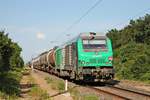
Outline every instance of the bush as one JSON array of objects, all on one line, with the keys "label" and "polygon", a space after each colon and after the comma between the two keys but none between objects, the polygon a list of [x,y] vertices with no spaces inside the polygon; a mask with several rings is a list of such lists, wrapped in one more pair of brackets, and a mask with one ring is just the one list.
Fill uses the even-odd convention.
[{"label": "bush", "polygon": [[15,98],[20,94],[20,83],[19,85],[22,75],[20,70],[22,69],[17,69],[19,70],[11,71],[10,71],[6,73],[1,74],[0,77],[1,77],[0,82],[0,91],[3,95],[0,96],[1,97],[2,96],[3,97],[10,98],[14,97],[12,98],[16,97]]},{"label": "bush", "polygon": [[3,93],[7,100],[8,98],[10,99],[13,95],[13,97],[18,95],[20,92],[19,83],[22,75],[21,72],[22,68],[24,65],[23,59],[22,59],[20,55],[22,50],[20,46],[16,43],[12,41],[13,40],[8,37],[8,34],[4,34],[6,33],[4,31],[0,31],[0,91],[2,95]]},{"label": "bush", "polygon": [[150,83],[150,72],[147,72],[149,73],[144,73],[146,74],[142,75],[140,80],[145,81],[146,80],[148,80],[146,81]]},{"label": "bush", "polygon": [[22,59],[20,55],[22,50],[20,46],[16,43],[11,40],[8,36],[8,34],[4,34],[6,33],[4,31],[0,31],[0,72],[2,73],[13,69],[14,68],[23,67],[24,65],[23,59]]},{"label": "bush", "polygon": [[148,14],[136,20],[131,20],[129,25],[128,25],[124,28],[120,30],[114,29],[110,30],[107,34],[108,37],[112,40],[114,52],[114,64],[116,71],[116,76],[120,79],[129,79],[134,80],[149,81],[149,77],[148,76],[150,72],[150,33],[150,15]]}]

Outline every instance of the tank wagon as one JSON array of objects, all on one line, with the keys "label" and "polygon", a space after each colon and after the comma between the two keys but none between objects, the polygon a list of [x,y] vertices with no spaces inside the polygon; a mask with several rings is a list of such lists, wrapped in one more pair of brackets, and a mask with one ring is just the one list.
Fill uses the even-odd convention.
[{"label": "tank wagon", "polygon": [[114,75],[114,71],[112,63],[113,59],[113,54],[112,47],[110,39],[105,36],[103,36],[100,34],[92,32],[88,32],[90,33],[81,33],[80,35],[64,44],[60,46],[54,48],[41,54],[31,62],[33,62],[33,67],[40,70],[46,71],[50,73],[53,73],[60,76],[68,77],[71,79],[79,80],[92,81],[101,81],[113,79]]}]

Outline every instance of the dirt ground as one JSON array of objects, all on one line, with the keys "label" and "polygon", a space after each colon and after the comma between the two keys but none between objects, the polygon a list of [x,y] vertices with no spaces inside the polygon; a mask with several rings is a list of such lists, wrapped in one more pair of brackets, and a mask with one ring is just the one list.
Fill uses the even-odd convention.
[{"label": "dirt ground", "polygon": [[[73,99],[70,95],[69,93],[60,94],[59,91],[52,89],[50,85],[46,82],[45,77],[48,77],[48,74],[46,73],[41,72],[36,70],[32,71],[31,70],[30,74],[33,79],[34,79],[35,83],[36,84],[43,90],[47,92],[47,93],[50,97],[51,99],[49,100],[73,100]],[[25,92],[29,91],[29,88],[25,88],[27,87],[24,85],[29,83],[28,80],[28,76],[24,75],[21,81],[21,83],[23,88],[22,89],[21,98],[18,99],[21,100],[33,100],[34,97],[31,97]]]},{"label": "dirt ground", "polygon": [[20,97],[19,100],[27,100],[31,97],[28,95],[28,93],[30,90],[30,88],[28,84],[29,82],[29,77],[27,75],[23,75],[23,76],[20,83],[21,91]]},{"label": "dirt ground", "polygon": [[[47,91],[47,93],[51,96],[53,96],[52,99],[55,100],[73,100],[71,96],[68,94],[59,94],[59,92],[55,90],[54,91],[46,81],[45,79],[46,75],[48,78],[48,75],[44,73],[34,70],[35,71],[31,72],[32,77],[36,80],[36,82],[42,89]],[[57,95],[55,96],[53,95]]]}]

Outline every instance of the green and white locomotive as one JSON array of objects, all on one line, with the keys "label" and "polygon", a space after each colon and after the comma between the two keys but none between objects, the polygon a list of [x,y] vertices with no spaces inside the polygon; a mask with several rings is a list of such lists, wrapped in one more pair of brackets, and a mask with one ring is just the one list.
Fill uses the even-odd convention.
[{"label": "green and white locomotive", "polygon": [[46,71],[50,73],[53,73],[60,76],[68,77],[71,79],[79,80],[92,81],[101,81],[113,79],[114,75],[114,71],[112,63],[113,59],[113,54],[112,47],[110,39],[105,36],[103,36],[100,34],[92,32],[88,32],[90,33],[82,33],[77,37],[69,41],[63,45],[56,47],[40,55],[32,61],[33,65],[33,67],[41,70]]}]

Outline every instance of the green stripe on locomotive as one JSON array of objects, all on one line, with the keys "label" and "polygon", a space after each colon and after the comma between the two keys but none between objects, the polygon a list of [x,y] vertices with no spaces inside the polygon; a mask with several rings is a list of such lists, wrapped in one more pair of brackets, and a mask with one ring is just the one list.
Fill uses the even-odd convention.
[{"label": "green stripe on locomotive", "polygon": [[83,42],[81,38],[79,38],[77,42],[78,54],[78,67],[103,67],[103,66],[107,67],[111,67],[113,66],[112,64],[112,60],[109,60],[109,57],[112,57],[113,55],[112,47],[110,39],[106,38],[106,45],[107,51],[99,50],[101,51],[95,52],[85,52],[83,46]]},{"label": "green stripe on locomotive", "polygon": [[58,48],[55,50],[55,60],[56,68],[59,69],[63,69],[63,64],[62,66],[63,60],[62,53],[62,49]]}]

